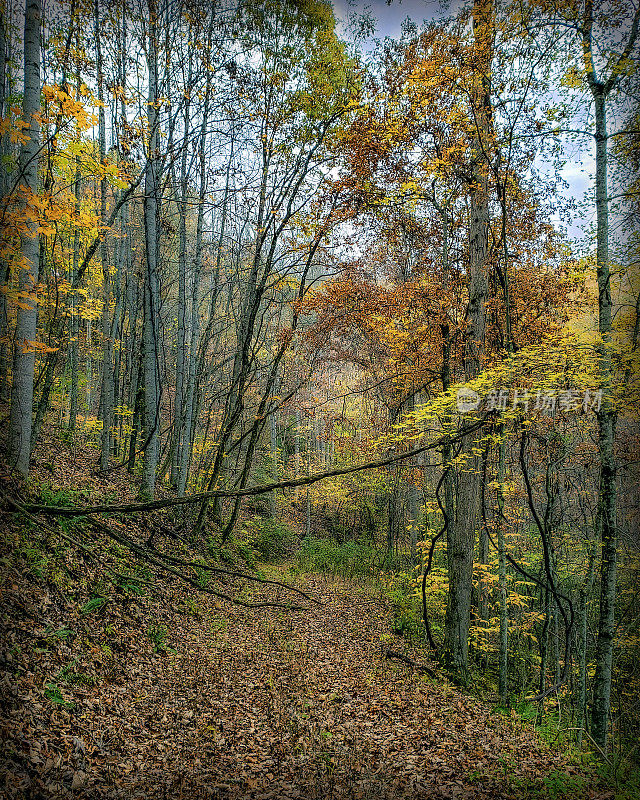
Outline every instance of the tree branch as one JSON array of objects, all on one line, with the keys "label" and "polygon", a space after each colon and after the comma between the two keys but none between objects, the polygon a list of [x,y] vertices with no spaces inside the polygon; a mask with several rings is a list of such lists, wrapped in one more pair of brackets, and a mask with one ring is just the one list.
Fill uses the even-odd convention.
[{"label": "tree branch", "polygon": [[24,504],[25,509],[32,512],[45,513],[56,516],[84,516],[101,513],[110,513],[133,514],[201,502],[214,497],[240,497],[264,494],[279,489],[310,485],[325,479],[383,467],[439,447],[444,443],[453,443],[467,435],[484,427],[488,419],[484,417],[474,423],[463,427],[454,435],[446,434],[423,446],[384,458],[362,463],[352,467],[339,468],[306,476],[240,489],[215,489],[179,498],[138,503],[116,504],[108,504],[80,507],[56,507],[39,504]]}]

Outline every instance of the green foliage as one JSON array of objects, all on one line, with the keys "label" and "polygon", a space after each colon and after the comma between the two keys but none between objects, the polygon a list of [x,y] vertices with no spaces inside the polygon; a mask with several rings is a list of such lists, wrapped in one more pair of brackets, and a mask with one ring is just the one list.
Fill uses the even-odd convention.
[{"label": "green foliage", "polygon": [[210,583],[211,575],[209,571],[201,567],[195,567],[193,568],[196,573],[196,579],[198,584],[202,589],[206,589]]},{"label": "green foliage", "polygon": [[235,549],[250,569],[254,569],[256,562],[256,551],[252,546],[245,542],[241,541],[235,541]]},{"label": "green foliage", "polygon": [[80,612],[83,614],[88,614],[100,610],[108,601],[108,599],[102,596],[96,596],[91,598],[81,607]]},{"label": "green foliage", "polygon": [[269,518],[262,520],[252,520],[245,526],[246,532],[246,538],[244,544],[253,548],[266,561],[277,561],[287,557],[292,553],[296,539],[295,533],[285,524],[278,520]]},{"label": "green foliage", "polygon": [[220,547],[218,543],[214,539],[210,538],[209,540],[208,547],[209,552],[213,557],[218,556],[222,562],[231,566],[236,564],[236,556],[232,549],[228,546]]},{"label": "green foliage", "polygon": [[585,790],[591,785],[591,781],[582,775],[576,775],[554,770],[541,779],[527,780],[512,777],[510,781],[512,787],[518,789],[518,797],[526,798],[530,800],[558,800],[562,798],[577,800],[586,797]]},{"label": "green foliage", "polygon": [[50,558],[44,553],[42,549],[36,546],[25,545],[19,550],[20,554],[27,562],[29,569],[36,577],[43,578],[50,564]]},{"label": "green foliage", "polygon": [[144,586],[132,577],[125,577],[117,576],[113,583],[126,595],[131,596],[139,596],[144,594]]},{"label": "green foliage", "polygon": [[566,796],[582,789],[585,784],[585,779],[580,776],[571,775],[557,771],[551,771],[543,780],[545,797],[554,798]]},{"label": "green foliage", "polygon": [[220,633],[226,630],[228,622],[226,618],[220,615],[213,615],[209,621],[210,628],[212,632],[216,633]]},{"label": "green foliage", "polygon": [[74,702],[66,701],[63,696],[60,687],[54,683],[47,683],[45,686],[44,693],[45,697],[52,703],[68,709],[73,709],[75,706]]},{"label": "green foliage", "polygon": [[358,578],[370,578],[375,552],[370,545],[354,541],[339,543],[330,539],[318,539],[310,537],[302,540],[301,545],[296,555],[296,562],[299,571],[320,572],[349,579]]},{"label": "green foliage", "polygon": [[40,500],[42,504],[55,507],[71,507],[84,504],[90,501],[91,495],[89,489],[63,489],[54,486],[48,483],[42,483],[39,487]]},{"label": "green foliage", "polygon": [[58,629],[54,630],[52,626],[47,626],[44,633],[44,638],[48,641],[52,642],[56,640],[66,640],[70,637],[74,635],[74,631],[72,629],[63,627]]},{"label": "green foliage", "polygon": [[177,606],[178,610],[186,614],[195,618],[202,618],[202,610],[199,604],[195,598],[189,597],[191,598],[186,598]]},{"label": "green foliage", "polygon": [[167,649],[166,641],[167,629],[165,625],[150,624],[147,630],[147,636],[152,643],[154,652],[159,653],[165,653]]},{"label": "green foliage", "polygon": [[606,785],[614,787],[615,791],[615,800],[634,800],[640,796],[640,767],[631,765],[627,763],[623,759],[613,756],[609,763],[603,762],[599,762],[596,769],[598,776]]},{"label": "green foliage", "polygon": [[383,596],[391,605],[393,612],[392,631],[397,634],[405,636],[411,639],[417,639],[422,629],[420,615],[415,599],[414,577],[405,571],[386,575],[383,581]]}]

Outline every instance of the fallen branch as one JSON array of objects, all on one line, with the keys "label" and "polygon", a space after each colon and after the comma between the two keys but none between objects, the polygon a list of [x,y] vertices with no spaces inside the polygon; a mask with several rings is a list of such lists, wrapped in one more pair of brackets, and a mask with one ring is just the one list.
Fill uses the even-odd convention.
[{"label": "fallen branch", "polygon": [[427,674],[434,678],[437,677],[435,672],[433,669],[426,665],[416,662],[407,656],[398,652],[387,649],[384,654],[386,659],[395,659],[407,664],[409,666],[419,672]]},{"label": "fallen branch", "polygon": [[[171,575],[188,584],[200,591],[239,606],[255,609],[260,608],[279,608],[289,610],[307,610],[304,606],[288,603],[266,601],[254,603],[240,600],[228,594],[201,585],[198,580],[176,569],[162,560],[162,554],[158,553],[157,556],[143,546],[132,540],[123,534],[118,533],[93,517],[87,516],[93,527],[105,534],[130,550],[139,558],[153,564],[158,569],[166,574]],[[192,568],[207,569],[206,565],[198,564]],[[305,594],[293,587],[286,587],[301,594]]]},{"label": "fallen branch", "polygon": [[246,573],[222,568],[190,561],[186,561],[159,551],[154,551],[164,559],[173,563],[188,567],[202,569],[207,571],[256,582],[263,584],[277,586],[299,594],[309,600],[319,605],[324,605],[321,601],[309,594],[298,588],[276,580],[263,578]]},{"label": "fallen branch", "polygon": [[[308,610],[305,606],[289,603],[267,601],[254,603],[241,600],[223,592],[201,585],[197,579],[170,565],[168,561],[187,567],[194,571],[198,569],[223,574],[264,584],[273,585],[298,594],[310,601],[322,605],[320,601],[304,591],[285,583],[194,562],[189,562],[148,548],[125,535],[117,532],[97,518],[87,515],[88,520],[94,530],[107,536],[125,547],[139,559],[153,565],[161,572],[175,577],[200,591],[236,605],[248,608],[278,608],[288,610]],[[134,580],[148,585],[153,582],[134,576],[126,575],[113,570],[93,549],[61,530],[54,530],[32,514],[18,501],[4,493],[4,499],[7,504],[21,513],[49,535],[60,537],[87,554],[114,576],[126,580]]]}]

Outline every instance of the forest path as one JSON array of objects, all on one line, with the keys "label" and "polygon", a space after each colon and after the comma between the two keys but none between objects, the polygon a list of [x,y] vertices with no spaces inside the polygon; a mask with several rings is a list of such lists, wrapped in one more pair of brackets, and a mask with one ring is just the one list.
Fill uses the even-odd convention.
[{"label": "forest path", "polygon": [[541,745],[534,733],[515,718],[507,722],[489,714],[489,708],[445,684],[413,674],[411,670],[384,659],[381,641],[389,631],[388,613],[375,598],[363,590],[315,576],[306,578],[306,587],[324,603],[307,612],[208,608],[177,631],[171,631],[166,641],[179,652],[150,661],[148,672],[140,672],[121,699],[120,752],[99,770],[119,774],[117,782],[125,797],[298,798],[389,798],[498,798],[535,796],[524,789],[524,783],[563,768],[561,755]]},{"label": "forest path", "polygon": [[[5,740],[0,796],[18,800],[105,800],[112,797],[127,800],[264,800],[268,798],[311,800],[384,800],[442,798],[605,798],[595,788],[549,795],[548,787],[575,785],[578,777],[559,751],[543,745],[533,731],[514,716],[506,720],[490,712],[489,706],[460,693],[445,681],[419,675],[405,665],[383,658],[389,638],[389,612],[371,591],[319,576],[305,576],[300,585],[323,602],[304,611],[230,607],[185,587],[167,586],[158,594],[109,603],[88,615],[54,591],[15,572],[5,575],[0,597],[7,644],[12,644],[3,684],[6,702],[0,718],[0,732]],[[254,584],[244,592],[246,600],[274,599],[274,589]],[[75,636],[50,636],[54,629],[76,631]],[[292,596],[279,588],[280,601]],[[284,566],[273,577],[287,577]],[[391,646],[403,650],[400,639]]]}]

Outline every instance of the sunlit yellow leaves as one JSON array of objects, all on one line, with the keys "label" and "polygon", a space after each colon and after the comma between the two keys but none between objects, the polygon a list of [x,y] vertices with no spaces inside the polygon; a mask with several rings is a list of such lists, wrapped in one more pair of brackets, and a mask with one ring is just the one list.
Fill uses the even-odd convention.
[{"label": "sunlit yellow leaves", "polygon": [[30,353],[45,354],[55,352],[60,348],[55,347],[51,347],[44,343],[33,340],[25,340],[21,342],[16,343],[21,349],[23,353]]}]

